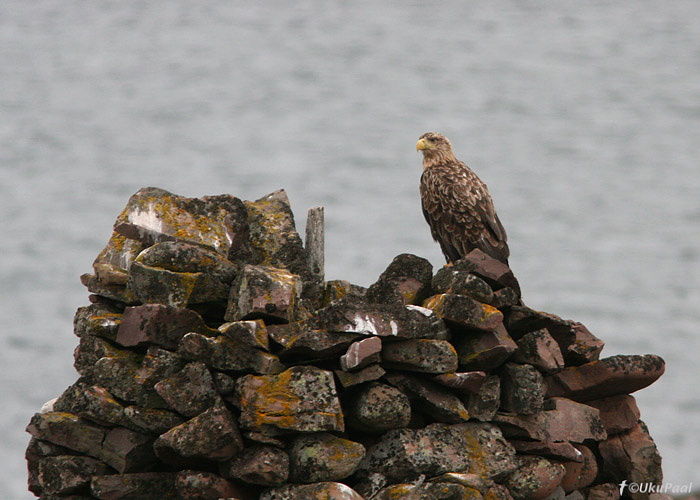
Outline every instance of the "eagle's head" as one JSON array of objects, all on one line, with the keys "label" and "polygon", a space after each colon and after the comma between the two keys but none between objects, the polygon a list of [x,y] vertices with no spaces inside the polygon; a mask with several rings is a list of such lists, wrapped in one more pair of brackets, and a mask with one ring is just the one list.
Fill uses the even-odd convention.
[{"label": "eagle's head", "polygon": [[439,133],[435,132],[427,132],[420,136],[416,146],[417,151],[422,151],[424,158],[424,163],[432,163],[454,158],[450,141],[446,137]]}]

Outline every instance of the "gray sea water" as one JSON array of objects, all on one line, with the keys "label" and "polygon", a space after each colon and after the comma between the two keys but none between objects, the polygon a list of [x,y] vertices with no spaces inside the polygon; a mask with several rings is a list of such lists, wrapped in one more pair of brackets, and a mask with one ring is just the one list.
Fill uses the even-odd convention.
[{"label": "gray sea water", "polygon": [[0,498],[29,499],[23,453],[29,438],[23,429],[33,413],[74,381],[72,315],[88,298],[78,279],[110,237],[112,223],[133,192],[151,184],[188,197],[227,193],[251,200],[282,187],[287,190],[303,232],[306,209],[318,205],[326,206],[326,277],[370,285],[395,255],[406,251],[429,258],[436,268],[444,263],[420,212],[417,186],[422,162],[414,147],[420,133],[437,129],[452,139],[456,153],[488,184],[509,237],[513,266],[530,306],[580,321],[608,344],[602,354],[658,353],[666,359],[667,372],[657,383],[637,394],[638,404],[663,457],[667,482],[700,484],[700,397],[698,393],[700,340],[700,4],[695,0],[557,1],[511,0],[422,2],[310,1],[288,2],[4,0],[0,3],[0,428]]}]

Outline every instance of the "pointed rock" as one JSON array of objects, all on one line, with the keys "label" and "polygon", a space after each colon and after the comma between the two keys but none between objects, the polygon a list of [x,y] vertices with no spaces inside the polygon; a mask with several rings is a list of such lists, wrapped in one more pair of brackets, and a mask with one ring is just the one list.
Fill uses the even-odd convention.
[{"label": "pointed rock", "polygon": [[563,357],[558,344],[546,329],[540,329],[526,334],[516,341],[518,349],[514,354],[512,360],[517,363],[531,364],[545,373],[550,373],[561,369],[565,366]]},{"label": "pointed rock", "polygon": [[367,297],[370,302],[385,303],[398,303],[402,305],[415,304],[421,304],[429,294],[432,277],[432,265],[426,259],[409,254],[401,254],[395,258],[374,284],[369,287]]}]

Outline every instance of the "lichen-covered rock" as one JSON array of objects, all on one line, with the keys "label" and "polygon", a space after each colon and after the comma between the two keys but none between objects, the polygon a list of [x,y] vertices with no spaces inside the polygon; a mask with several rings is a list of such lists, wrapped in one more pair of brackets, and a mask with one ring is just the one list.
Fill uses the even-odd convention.
[{"label": "lichen-covered rock", "polygon": [[259,320],[252,320],[232,322],[225,323],[219,326],[218,330],[225,336],[248,345],[265,350],[269,350],[269,338],[265,323]]},{"label": "lichen-covered rock", "polygon": [[189,309],[169,306],[162,304],[146,304],[139,306],[127,308],[124,313],[117,334],[116,341],[123,346],[130,347],[145,345],[156,345],[171,350],[175,350],[181,338],[186,334],[192,332],[211,335],[219,332],[209,328],[197,313]]},{"label": "lichen-covered rock", "polygon": [[187,364],[184,368],[173,375],[158,382],[154,387],[157,393],[167,402],[168,406],[184,416],[193,417],[222,402],[215,385],[211,374],[204,364],[200,362],[193,362]]},{"label": "lichen-covered rock", "polygon": [[118,425],[130,427],[130,423],[124,412],[124,406],[113,397],[105,388],[90,384],[82,377],[62,393],[53,406],[54,411],[71,413],[105,426]]},{"label": "lichen-covered rock", "polygon": [[500,379],[497,375],[489,375],[484,380],[477,393],[473,394],[468,397],[467,407],[470,417],[483,422],[487,422],[492,420],[500,407],[501,386]]},{"label": "lichen-covered rock", "polygon": [[452,426],[460,435],[470,459],[469,466],[461,471],[479,475],[488,479],[500,480],[516,468],[514,448],[504,438],[499,428],[491,423],[468,422]]},{"label": "lichen-covered rock", "polygon": [[115,427],[107,431],[101,447],[99,458],[120,473],[131,472],[142,470],[149,470],[152,465],[156,462],[156,458],[153,449],[154,438],[150,435],[133,431],[122,427]]},{"label": "lichen-covered rock", "polygon": [[140,366],[133,362],[133,358],[125,356],[115,357],[110,356],[102,358],[96,362],[92,370],[92,377],[96,384],[107,389],[113,395],[122,400],[147,408],[164,408],[168,406],[150,384],[144,382],[139,376]]},{"label": "lichen-covered rock", "polygon": [[212,249],[199,245],[175,241],[166,241],[152,246],[139,253],[135,261],[144,265],[179,273],[199,274],[205,276],[210,280],[216,280],[225,285],[231,285],[238,272],[238,266],[231,261]]},{"label": "lichen-covered rock", "polygon": [[565,469],[561,464],[557,464],[540,457],[526,455],[518,457],[518,469],[509,475],[505,483],[509,490],[515,500],[542,500],[546,498],[555,491],[561,482],[565,473]]},{"label": "lichen-covered rock", "polygon": [[518,453],[525,454],[542,456],[551,459],[551,458],[559,460],[578,463],[583,461],[583,455],[577,448],[568,441],[554,442],[519,440],[510,438],[509,441]]},{"label": "lichen-covered rock", "polygon": [[113,473],[112,469],[103,462],[93,458],[82,456],[64,456],[45,457],[39,461],[38,476],[42,494],[65,495],[79,492],[88,489],[92,475],[98,476]]},{"label": "lichen-covered rock", "polygon": [[133,427],[158,435],[163,433],[176,426],[181,424],[185,421],[183,417],[176,413],[165,409],[150,409],[133,406],[129,406],[124,409],[124,414]]},{"label": "lichen-covered rock", "polygon": [[241,412],[240,423],[243,428],[256,430],[275,429],[309,432],[322,431],[344,431],[343,415],[331,372],[312,366],[296,366],[276,375],[265,375],[261,376],[247,375],[237,380],[238,401]]},{"label": "lichen-covered rock", "polygon": [[227,258],[234,259],[240,256],[250,255],[247,249],[248,243],[247,211],[241,200],[229,195],[224,195],[198,198],[187,198],[173,194],[161,189],[149,187],[140,190],[130,198],[125,209],[116,220],[114,227],[116,232],[128,238],[140,241],[147,247],[163,241],[179,241],[208,247]]},{"label": "lichen-covered rock", "polygon": [[470,465],[470,455],[468,446],[461,432],[453,426],[445,424],[432,424],[422,429],[397,429],[386,432],[377,443],[369,447],[367,454],[360,466],[358,474],[365,477],[372,473],[382,474],[391,481],[415,480],[422,475],[433,476],[448,472],[466,470]]},{"label": "lichen-covered rock", "polygon": [[92,423],[75,415],[63,412],[50,412],[46,413],[38,413],[34,415],[26,429],[34,438],[49,442],[95,458],[100,458],[102,443],[106,435],[107,429]]},{"label": "lichen-covered rock", "polygon": [[243,449],[243,442],[237,426],[230,412],[224,406],[215,406],[195,417],[175,427],[158,437],[153,446],[158,457],[167,463],[178,465],[186,465],[200,460],[223,461],[227,460]]},{"label": "lichen-covered rock", "polygon": [[187,360],[200,361],[209,367],[218,370],[249,372],[261,374],[279,373],[284,370],[284,366],[276,355],[261,350],[244,343],[225,336],[209,337],[196,333],[188,333],[181,340],[178,347],[178,354]]},{"label": "lichen-covered rock", "polygon": [[138,305],[140,302],[139,298],[125,285],[110,283],[106,283],[100,280],[97,276],[87,273],[80,276],[80,280],[90,293],[98,297],[101,297],[127,305]]},{"label": "lichen-covered rock", "polygon": [[603,483],[605,484],[599,484],[588,488],[587,493],[587,500],[620,500],[620,488],[619,484]]},{"label": "lichen-covered rock", "polygon": [[561,396],[583,402],[621,394],[628,394],[648,386],[655,381],[664,373],[665,363],[661,357],[654,355],[618,355],[581,365],[567,368],[548,377],[547,382],[548,386],[547,397]]},{"label": "lichen-covered rock", "polygon": [[268,333],[271,340],[283,348],[279,353],[280,358],[284,360],[316,360],[336,358],[343,352],[356,340],[362,336],[355,333],[335,333],[320,329],[309,328],[303,323],[291,323],[293,324],[272,325],[268,327]]},{"label": "lichen-covered rock", "polygon": [[542,375],[534,366],[525,364],[506,363],[501,373],[501,406],[504,410],[525,415],[534,414],[542,410],[544,402],[544,380]]},{"label": "lichen-covered rock", "polygon": [[454,372],[458,366],[457,354],[453,346],[446,340],[422,339],[411,339],[403,341],[388,343],[382,348],[381,361],[382,366],[389,368],[436,374]]},{"label": "lichen-covered rock", "polygon": [[347,409],[348,423],[353,427],[366,432],[375,433],[408,426],[411,419],[411,407],[408,397],[396,388],[383,383],[372,383],[361,389]]},{"label": "lichen-covered rock", "polygon": [[519,363],[526,363],[536,367],[546,373],[550,373],[559,370],[565,366],[560,347],[546,329],[540,329],[523,335],[517,342],[518,350],[513,354],[512,361]]},{"label": "lichen-covered rock", "polygon": [[515,291],[518,297],[520,296],[520,287],[518,282],[513,273],[507,265],[499,260],[489,256],[479,249],[475,249],[454,264],[455,269],[467,271],[473,273],[487,281],[495,290],[505,287],[510,287]]},{"label": "lichen-covered rock", "polygon": [[176,487],[176,474],[171,472],[147,472],[143,473],[119,474],[100,476],[93,476],[91,482],[91,494],[101,500],[151,500],[155,498],[162,500],[181,500]]},{"label": "lichen-covered rock", "polygon": [[495,368],[504,363],[517,348],[517,345],[501,324],[495,330],[487,332],[472,332],[457,336],[451,340],[458,354],[460,368],[464,370],[482,370],[487,371]]},{"label": "lichen-covered rock", "polygon": [[75,335],[81,338],[92,335],[114,341],[121,321],[123,309],[119,308],[107,304],[98,303],[78,308],[74,316],[73,322]]},{"label": "lichen-covered rock", "polygon": [[[661,484],[663,479],[661,464],[661,457],[654,442],[649,433],[645,424],[641,421],[635,428],[615,435],[600,443],[598,448],[603,460],[603,470],[616,481],[626,480],[631,483],[644,484],[648,483],[655,484]],[[635,500],[641,500],[648,498],[648,493],[634,492],[630,491],[625,493]]]},{"label": "lichen-covered rock", "polygon": [[432,265],[426,259],[409,254],[401,254],[394,258],[392,262],[374,284],[370,286],[367,292],[367,297],[370,302],[409,304],[421,304],[429,294],[432,278]]},{"label": "lichen-covered rock", "polygon": [[383,337],[394,337],[402,339],[418,338],[439,339],[447,339],[450,335],[443,321],[432,311],[423,307],[412,305],[405,306],[394,304],[386,304],[368,303],[355,297],[349,296],[330,303],[328,306],[318,311],[315,321],[319,327],[334,332],[358,333],[364,335],[373,335]]},{"label": "lichen-covered rock", "polygon": [[453,423],[466,422],[469,418],[469,414],[461,399],[442,386],[428,380],[398,372],[385,375],[386,381],[393,385],[415,402],[416,410],[427,414],[438,422]]},{"label": "lichen-covered rock", "polygon": [[373,500],[438,500],[438,498],[432,494],[428,485],[404,484],[393,484],[395,485],[388,486],[379,491],[377,495],[373,497]]},{"label": "lichen-covered rock", "polygon": [[180,499],[185,500],[218,500],[222,499],[245,500],[257,500],[257,496],[244,487],[235,484],[211,472],[204,472],[192,470],[185,470],[177,473],[175,480],[175,487]]},{"label": "lichen-covered rock", "polygon": [[464,393],[478,394],[479,390],[486,379],[486,373],[482,371],[472,371],[468,372],[457,372],[445,373],[437,375],[431,379],[457,392]]},{"label": "lichen-covered rock", "polygon": [[261,318],[287,322],[295,319],[295,308],[302,292],[302,282],[300,276],[292,273],[285,269],[247,264],[231,288],[225,318],[228,321],[248,320]]},{"label": "lichen-covered rock", "polygon": [[247,483],[266,486],[279,486],[287,482],[289,476],[290,464],[289,455],[283,450],[277,447],[266,445],[256,445],[246,448],[240,453],[220,465],[220,472],[225,478],[237,479]]},{"label": "lichen-covered rock", "polygon": [[493,291],[489,285],[482,279],[468,271],[455,269],[455,266],[445,266],[436,273],[432,280],[432,288],[434,293],[441,294],[448,293],[467,296],[481,303],[490,304],[494,300]]},{"label": "lichen-covered rock", "polygon": [[289,485],[268,490],[260,496],[260,500],[364,500],[358,493],[348,486],[342,483],[332,482],[321,482],[319,483],[304,485]]},{"label": "lichen-covered rock", "polygon": [[434,311],[437,316],[450,323],[459,325],[469,329],[474,329],[488,332],[493,330],[501,324],[503,319],[503,315],[499,310],[492,306],[477,301],[466,295],[459,295],[451,293],[442,293],[444,294],[435,295],[427,299],[423,302],[423,306]]},{"label": "lichen-covered rock", "polygon": [[114,231],[106,246],[98,255],[93,264],[93,268],[95,272],[95,276],[103,285],[115,285],[122,286],[126,285],[131,264],[144,249],[145,247],[142,243],[136,240],[128,238]]},{"label": "lichen-covered rock", "polygon": [[299,483],[309,483],[329,481],[339,481],[349,476],[355,472],[365,455],[365,449],[362,444],[327,433],[316,433],[308,435],[302,435],[295,438],[289,447],[290,469],[290,480]]},{"label": "lichen-covered rock", "polygon": [[347,388],[367,382],[373,381],[378,379],[385,375],[386,371],[378,364],[372,364],[355,372],[347,372],[343,370],[335,370],[334,372],[341,384],[343,388]]}]

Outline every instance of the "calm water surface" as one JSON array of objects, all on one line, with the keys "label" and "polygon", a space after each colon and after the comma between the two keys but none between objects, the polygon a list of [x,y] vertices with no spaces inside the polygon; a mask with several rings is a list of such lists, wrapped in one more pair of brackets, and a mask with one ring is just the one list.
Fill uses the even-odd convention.
[{"label": "calm water surface", "polygon": [[88,298],[78,279],[107,241],[112,224],[131,193],[152,184],[189,197],[227,192],[251,200],[281,187],[287,190],[302,230],[307,207],[326,206],[328,279],[347,279],[361,285],[371,284],[396,254],[410,251],[442,266],[442,258],[420,214],[417,187],[421,161],[413,146],[419,134],[437,129],[451,138],[456,151],[488,184],[511,241],[512,262],[530,306],[581,321],[608,343],[603,354],[658,353],[667,361],[667,374],[636,399],[664,458],[666,481],[700,484],[700,398],[697,394],[700,310],[700,19],[697,1],[558,2],[546,6],[535,1],[445,2],[433,7],[421,3],[313,2],[170,2],[166,3],[4,0],[0,5],[0,384],[2,392],[0,498],[29,499],[23,453],[29,437],[23,430],[32,413],[74,381],[72,315]]}]

